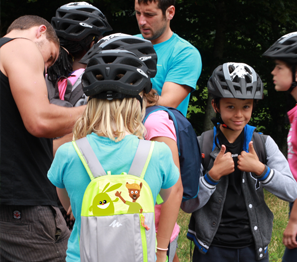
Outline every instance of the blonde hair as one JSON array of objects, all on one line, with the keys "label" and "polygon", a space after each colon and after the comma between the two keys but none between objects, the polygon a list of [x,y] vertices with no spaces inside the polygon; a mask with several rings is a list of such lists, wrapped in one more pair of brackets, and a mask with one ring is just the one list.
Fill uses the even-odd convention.
[{"label": "blonde hair", "polygon": [[100,136],[107,137],[116,142],[121,141],[125,136],[127,131],[141,139],[143,139],[145,128],[142,122],[145,112],[145,106],[142,111],[139,102],[136,98],[125,98],[122,100],[113,100],[111,101],[93,98],[87,102],[88,103],[83,115],[76,121],[73,132],[75,141],[93,132]]}]

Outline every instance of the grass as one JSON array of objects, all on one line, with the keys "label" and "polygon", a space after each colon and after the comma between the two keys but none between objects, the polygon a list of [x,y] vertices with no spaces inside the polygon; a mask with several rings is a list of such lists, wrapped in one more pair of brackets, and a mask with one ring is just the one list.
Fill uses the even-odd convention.
[{"label": "grass", "polygon": [[[271,241],[269,245],[269,262],[281,262],[285,247],[282,242],[282,238],[283,232],[287,224],[288,220],[288,203],[279,199],[272,194],[266,191],[265,194],[265,199],[267,204],[273,213],[274,215],[274,219],[272,237]],[[188,224],[190,219],[190,215],[180,210],[178,219],[178,223],[181,229],[178,241],[178,251],[177,251],[180,262],[190,262],[190,246],[191,242],[186,238],[188,228]],[[192,248],[191,250],[192,252],[194,247],[192,243]]]}]

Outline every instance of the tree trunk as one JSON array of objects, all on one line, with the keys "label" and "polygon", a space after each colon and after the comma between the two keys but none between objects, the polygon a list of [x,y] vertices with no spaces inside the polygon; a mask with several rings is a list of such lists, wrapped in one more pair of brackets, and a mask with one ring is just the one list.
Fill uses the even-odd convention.
[{"label": "tree trunk", "polygon": [[[217,3],[216,8],[217,12],[216,13],[216,33],[214,41],[213,63],[212,68],[213,69],[215,69],[221,63],[224,51],[225,34],[226,28],[226,17],[227,19],[225,1],[221,0]],[[209,95],[208,98],[205,115],[204,122],[204,131],[208,130],[213,128],[213,125],[211,121],[211,118],[215,117],[215,113],[211,105],[211,98]]]}]

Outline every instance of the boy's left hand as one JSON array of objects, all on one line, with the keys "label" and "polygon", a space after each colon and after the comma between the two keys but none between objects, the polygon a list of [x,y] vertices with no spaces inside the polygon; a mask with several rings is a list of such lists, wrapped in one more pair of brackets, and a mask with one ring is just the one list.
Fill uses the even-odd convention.
[{"label": "boy's left hand", "polygon": [[249,153],[242,151],[240,155],[238,156],[238,160],[237,164],[238,168],[242,171],[255,173],[258,177],[259,176],[263,173],[265,169],[265,165],[259,161],[259,159],[255,150],[253,146],[253,142],[251,141],[249,144]]}]

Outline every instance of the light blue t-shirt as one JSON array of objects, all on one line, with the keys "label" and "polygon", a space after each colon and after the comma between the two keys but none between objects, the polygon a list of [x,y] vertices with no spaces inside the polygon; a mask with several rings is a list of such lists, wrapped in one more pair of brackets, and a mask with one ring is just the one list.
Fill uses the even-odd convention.
[{"label": "light blue t-shirt", "polygon": [[[80,261],[80,257],[78,237],[78,232],[80,232],[81,214],[81,209],[82,201],[85,190],[90,182],[90,179],[85,169],[72,144],[67,142],[58,149],[51,167],[48,172],[48,178],[57,188],[66,188],[70,200],[73,213],[76,220],[70,237],[68,243],[66,262],[76,262]],[[105,171],[111,171],[111,174],[119,174],[123,172],[128,172],[132,163],[133,159],[135,155],[139,140],[135,135],[127,135],[124,139],[119,142],[115,142],[105,137],[100,137],[93,133],[87,136],[87,138],[102,166]],[[155,142],[155,146],[144,179],[150,187],[153,195],[154,200],[156,203],[156,198],[161,188],[166,189],[172,187],[177,181],[179,177],[179,172],[173,161],[171,151],[165,143],[161,143]]]},{"label": "light blue t-shirt", "polygon": [[[182,85],[186,85],[190,87],[194,90],[196,89],[196,84],[201,73],[202,67],[202,62],[200,54],[198,50],[191,44],[187,41],[177,35],[178,34],[173,33],[172,37],[166,41],[158,44],[154,44],[154,48],[157,54],[157,73],[155,77],[151,79],[152,85],[155,90],[161,95],[162,89],[165,82],[171,82]],[[177,108],[186,116],[189,103],[190,93],[180,104]],[[137,37],[143,38],[142,34],[138,34]]]}]

